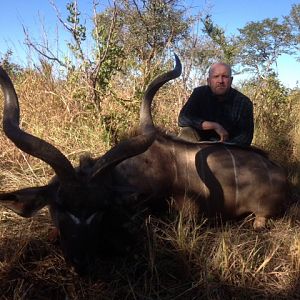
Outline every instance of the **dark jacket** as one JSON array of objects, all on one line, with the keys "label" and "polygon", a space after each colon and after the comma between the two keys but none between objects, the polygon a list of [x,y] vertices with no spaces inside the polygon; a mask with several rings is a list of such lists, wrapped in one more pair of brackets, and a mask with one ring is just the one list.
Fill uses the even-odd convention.
[{"label": "dark jacket", "polygon": [[252,141],[254,128],[253,113],[253,105],[250,99],[235,89],[231,88],[226,99],[224,101],[220,101],[213,95],[209,86],[202,86],[194,89],[193,92],[179,114],[179,126],[184,127],[191,127],[197,130],[201,140],[219,140],[219,137],[214,130],[200,130],[203,121],[211,121],[216,122],[223,126],[229,133],[229,138],[227,142],[243,145],[250,145]]}]

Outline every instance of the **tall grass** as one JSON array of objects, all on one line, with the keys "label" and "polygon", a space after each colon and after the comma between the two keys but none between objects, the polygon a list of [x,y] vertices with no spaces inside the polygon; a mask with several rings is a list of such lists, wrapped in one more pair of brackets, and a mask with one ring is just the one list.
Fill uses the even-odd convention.
[{"label": "tall grass", "polygon": [[[88,278],[80,278],[65,264],[58,246],[51,239],[52,227],[48,212],[45,208],[32,219],[24,219],[3,208],[0,212],[0,299],[221,299],[300,299],[300,207],[293,203],[284,217],[270,222],[269,230],[259,233],[253,232],[251,216],[240,222],[225,223],[215,222],[201,218],[196,220],[193,216],[184,216],[172,209],[168,215],[160,219],[150,217],[143,221],[141,229],[144,241],[126,257],[99,260],[95,274]],[[76,165],[81,154],[88,151],[97,156],[105,152],[112,143],[116,142],[138,122],[139,99],[132,97],[135,91],[123,87],[120,80],[116,80],[112,88],[115,93],[103,97],[101,105],[101,112],[96,112],[85,97],[84,87],[78,85],[73,81],[56,81],[50,75],[34,71],[28,71],[15,81],[20,100],[21,112],[21,124],[24,129],[54,144]],[[18,150],[0,131],[0,191],[44,184],[52,177],[53,171],[42,162]],[[153,107],[155,122],[173,132],[177,131],[177,116],[187,95],[178,80],[162,89],[156,99]],[[286,167],[294,185],[292,197],[297,200],[299,196],[297,179],[299,150],[299,106],[292,105],[288,116],[295,121],[287,135],[290,140],[288,154],[279,152],[273,136],[267,146],[274,145],[275,153],[274,157]],[[269,138],[268,133],[257,127],[256,140],[261,141],[262,137]],[[292,103],[296,103],[300,93],[293,95]],[[281,154],[286,156],[284,160],[279,159]],[[0,101],[1,111],[4,101]]]}]

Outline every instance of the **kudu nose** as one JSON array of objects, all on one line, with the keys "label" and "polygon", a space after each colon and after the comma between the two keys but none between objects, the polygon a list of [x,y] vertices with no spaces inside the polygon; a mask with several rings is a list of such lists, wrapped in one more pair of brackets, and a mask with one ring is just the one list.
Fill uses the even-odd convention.
[{"label": "kudu nose", "polygon": [[91,270],[91,263],[88,259],[80,258],[79,258],[76,257],[71,260],[71,264],[73,267],[75,271],[78,275],[83,276],[87,275]]}]

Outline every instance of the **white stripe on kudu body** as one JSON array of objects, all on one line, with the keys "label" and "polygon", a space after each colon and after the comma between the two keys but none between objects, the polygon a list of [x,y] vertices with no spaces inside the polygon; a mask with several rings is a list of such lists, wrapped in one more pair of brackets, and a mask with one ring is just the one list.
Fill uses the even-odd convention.
[{"label": "white stripe on kudu body", "polygon": [[239,201],[239,181],[237,171],[237,167],[235,158],[232,152],[229,148],[225,147],[226,151],[228,152],[230,156],[232,161],[232,165],[234,174],[235,184],[235,200],[236,208]]},{"label": "white stripe on kudu body", "polygon": [[[273,184],[272,177],[270,173],[270,169],[267,165],[265,160],[259,155],[257,155],[260,161],[261,161],[261,165],[265,170],[266,175],[267,175],[269,186],[269,193],[272,194],[273,190]],[[257,212],[260,213],[262,207],[261,202],[266,199],[259,198],[257,201]]]},{"label": "white stripe on kudu body", "polygon": [[205,197],[206,198],[210,196],[210,192],[208,186],[206,185],[207,179],[207,178],[204,166],[204,160],[203,153],[204,152],[200,151],[204,149],[200,146],[198,146],[197,156],[198,155],[200,156],[199,161],[200,163],[199,170],[196,171],[201,173],[201,176],[200,176],[202,179],[201,183],[203,187],[202,188],[202,192]]},{"label": "white stripe on kudu body", "polygon": [[257,155],[257,156],[261,162],[262,165],[265,169],[268,176],[268,179],[270,188],[270,192],[272,192],[273,188],[273,184],[272,177],[270,173],[270,169],[267,165],[265,160],[261,158],[263,157],[259,156],[261,155]]},{"label": "white stripe on kudu body", "polygon": [[[176,147],[174,142],[172,140],[172,144],[171,148],[172,154],[174,158],[175,161],[176,157]],[[175,164],[174,170],[175,174],[174,175],[174,181],[172,181],[177,183],[178,181],[178,173],[177,169],[178,169],[176,165]]]},{"label": "white stripe on kudu body", "polygon": [[[191,155],[190,157],[189,153],[187,149],[189,147],[185,145],[184,149],[185,165],[185,171],[184,169],[185,174],[184,178],[186,178],[186,183],[185,188],[188,190],[190,186],[190,170],[189,163],[191,159]],[[194,162],[194,158],[193,156],[193,160]]]}]

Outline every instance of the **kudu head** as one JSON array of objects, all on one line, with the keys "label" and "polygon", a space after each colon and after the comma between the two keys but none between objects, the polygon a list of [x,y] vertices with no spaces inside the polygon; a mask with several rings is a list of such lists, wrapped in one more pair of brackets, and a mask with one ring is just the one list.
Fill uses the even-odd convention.
[{"label": "kudu head", "polygon": [[154,141],[155,133],[140,135],[118,144],[97,160],[87,159],[82,160],[79,167],[74,168],[70,162],[57,148],[43,140],[24,131],[19,126],[19,120],[20,116],[18,99],[13,85],[7,73],[0,66],[0,82],[4,95],[3,130],[7,137],[20,149],[29,154],[42,160],[51,166],[56,174],[49,184],[41,187],[27,188],[10,192],[0,192],[0,199],[1,203],[23,217],[31,217],[44,206],[48,205],[55,225],[59,230],[61,245],[65,258],[75,267],[78,272],[83,272],[89,261],[92,261],[97,251],[97,243],[101,241],[103,213],[110,210],[111,203],[113,196],[112,184],[110,174],[116,165],[126,159],[144,152]]},{"label": "kudu head", "polygon": [[[0,192],[0,202],[4,205],[23,217],[31,217],[44,206],[48,206],[55,226],[58,228],[61,246],[66,261],[71,263],[78,273],[85,273],[103,247],[109,247],[109,233],[114,234],[113,225],[114,227],[113,206],[115,202],[114,184],[112,176],[112,172],[117,165],[127,159],[138,155],[146,151],[154,142],[156,135],[156,130],[153,124],[150,108],[152,100],[157,90],[166,82],[179,76],[181,72],[181,63],[176,55],[176,66],[173,71],[168,72],[156,78],[150,85],[145,94],[141,110],[140,135],[129,139],[118,144],[98,159],[85,158],[81,160],[79,167],[74,168],[71,163],[57,148],[43,140],[22,130],[19,125],[20,116],[18,98],[11,80],[5,71],[0,67],[0,82],[4,95],[3,129],[5,134],[18,148],[27,153],[42,160],[52,167],[56,174],[46,186],[27,188],[10,192]],[[120,214],[117,219],[123,218]]]}]

